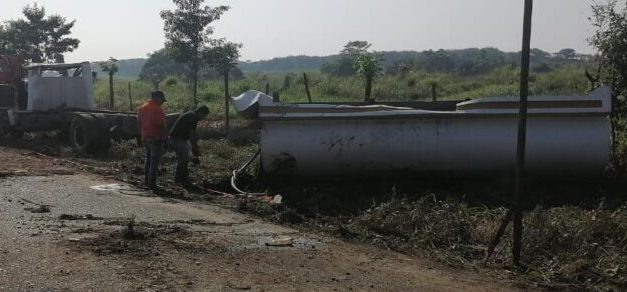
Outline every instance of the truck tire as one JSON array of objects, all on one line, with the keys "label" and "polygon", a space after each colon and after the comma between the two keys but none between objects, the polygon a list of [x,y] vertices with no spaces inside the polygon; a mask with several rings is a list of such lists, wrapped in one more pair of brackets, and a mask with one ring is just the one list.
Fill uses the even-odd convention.
[{"label": "truck tire", "polygon": [[70,144],[75,153],[82,154],[102,155],[108,151],[111,145],[107,129],[103,121],[96,117],[85,114],[78,115],[71,120],[69,132],[70,136]]}]

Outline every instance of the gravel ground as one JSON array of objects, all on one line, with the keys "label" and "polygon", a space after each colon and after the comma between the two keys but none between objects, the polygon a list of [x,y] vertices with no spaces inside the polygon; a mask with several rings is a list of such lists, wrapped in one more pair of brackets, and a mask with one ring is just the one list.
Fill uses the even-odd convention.
[{"label": "gravel ground", "polygon": [[[370,246],[349,243],[322,235],[267,223],[255,218],[206,202],[192,202],[169,198],[161,198],[109,179],[83,174],[40,176],[48,169],[66,173],[75,173],[46,160],[0,147],[0,160],[27,159],[18,166],[28,171],[15,173],[16,169],[1,165],[5,174],[0,180],[0,291],[169,291],[187,290],[210,291],[250,290],[255,291],[351,291],[413,291],[420,290],[449,291],[454,290],[489,291],[512,290],[511,285],[480,275],[451,269],[429,260],[407,256]],[[267,245],[281,239],[288,239],[289,245],[280,247]],[[129,232],[129,224],[132,220],[133,232]]]}]

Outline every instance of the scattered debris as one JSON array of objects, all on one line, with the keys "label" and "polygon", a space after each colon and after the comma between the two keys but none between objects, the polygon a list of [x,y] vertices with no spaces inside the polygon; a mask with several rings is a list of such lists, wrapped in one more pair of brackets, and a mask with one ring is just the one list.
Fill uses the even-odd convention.
[{"label": "scattered debris", "polygon": [[145,239],[145,236],[137,231],[135,228],[135,220],[136,216],[132,215],[129,219],[123,232],[122,235],[124,239],[134,240],[141,239]]},{"label": "scattered debris", "polygon": [[187,220],[180,220],[166,221],[162,223],[173,224],[187,224],[191,225],[208,226],[233,226],[246,224],[254,222],[255,221],[251,219],[245,220],[241,222],[218,222],[200,219],[191,219]]},{"label": "scattered debris", "polygon": [[45,206],[49,207],[52,205],[43,204],[32,201],[24,198],[20,198],[21,201],[24,202],[32,204],[38,206]]},{"label": "scattered debris", "polygon": [[268,246],[283,247],[293,246],[294,241],[293,238],[289,237],[285,238],[283,238],[274,240],[265,244]]},{"label": "scattered debris", "polygon": [[58,218],[61,220],[103,220],[104,218],[94,216],[90,214],[61,214]]},{"label": "scattered debris", "polygon": [[32,213],[49,213],[50,211],[50,209],[48,205],[41,205],[35,208],[31,207],[23,209]]},{"label": "scattered debris", "polygon": [[4,177],[19,176],[23,176],[28,175],[28,171],[24,170],[18,170],[10,171],[2,170],[4,171],[0,171],[0,177]]},{"label": "scattered debris", "polygon": [[88,227],[85,228],[79,228],[71,230],[71,233],[80,234],[88,233],[92,233],[96,231],[92,228]]}]

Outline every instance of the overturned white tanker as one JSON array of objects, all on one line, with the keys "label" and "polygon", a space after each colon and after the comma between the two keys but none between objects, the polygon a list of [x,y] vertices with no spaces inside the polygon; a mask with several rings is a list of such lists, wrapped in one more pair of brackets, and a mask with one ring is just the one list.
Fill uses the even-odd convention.
[{"label": "overturned white tanker", "polygon": [[[233,98],[237,111],[248,118],[261,120],[261,164],[266,173],[311,176],[354,175],[389,173],[440,172],[513,172],[516,157],[518,97],[493,97],[463,102],[440,102],[394,103],[394,105],[289,104],[277,103],[269,96],[253,90]],[[602,173],[609,163],[611,147],[611,126],[609,115],[612,107],[609,88],[600,88],[586,96],[552,96],[530,97],[527,132],[526,163],[528,172],[558,175],[597,175]]]}]

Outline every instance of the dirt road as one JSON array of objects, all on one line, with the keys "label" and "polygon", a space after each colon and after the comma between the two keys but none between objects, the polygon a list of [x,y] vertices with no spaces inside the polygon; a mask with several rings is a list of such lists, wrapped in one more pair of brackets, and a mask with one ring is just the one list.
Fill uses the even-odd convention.
[{"label": "dirt road", "polygon": [[[29,153],[0,147],[0,264],[0,291],[135,291],[191,290],[206,291],[228,291],[239,290],[262,291],[437,291],[455,290],[486,291],[513,290],[510,285],[480,275],[449,269],[429,260],[410,257],[370,246],[348,243],[324,235],[306,232],[267,223],[209,202],[194,202],[158,197],[118,182],[68,169],[52,160]],[[267,245],[281,239],[290,239],[291,245],[278,247]],[[129,218],[133,218],[133,233],[129,232]]]}]

